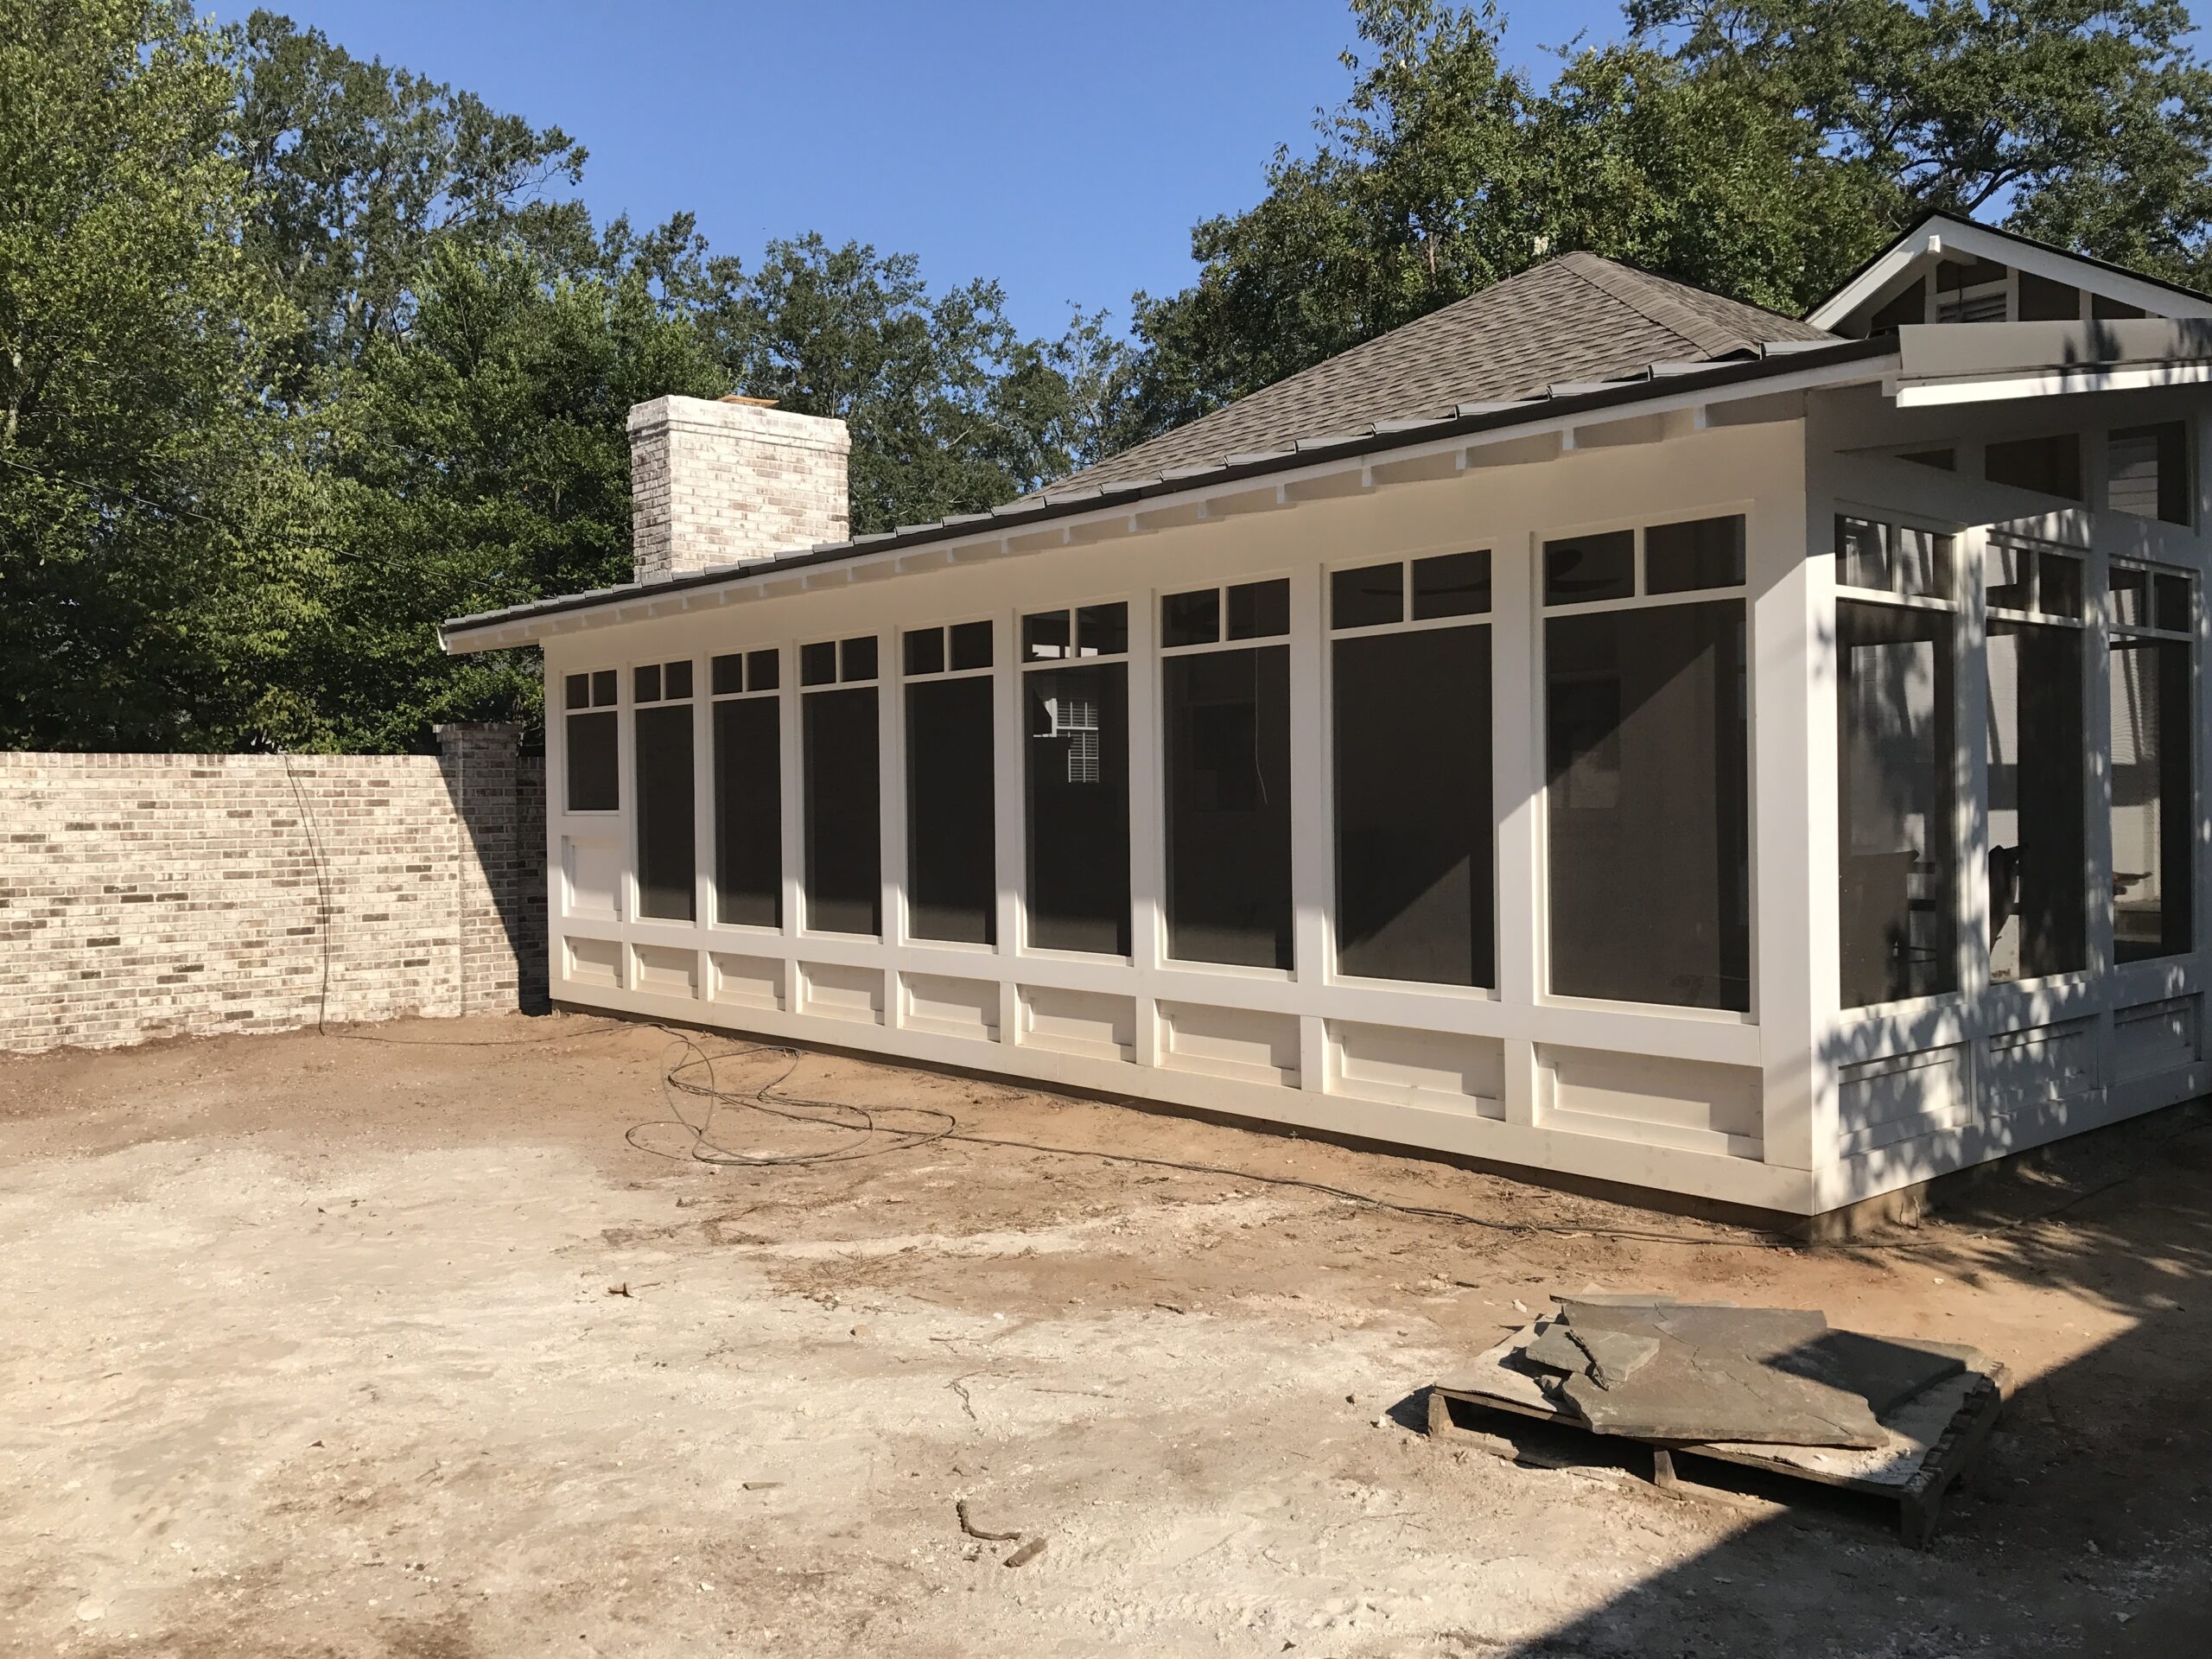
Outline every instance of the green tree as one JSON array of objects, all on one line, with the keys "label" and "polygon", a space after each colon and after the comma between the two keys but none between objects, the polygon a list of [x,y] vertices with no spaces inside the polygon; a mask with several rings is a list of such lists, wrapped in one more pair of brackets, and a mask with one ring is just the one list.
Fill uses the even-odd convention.
[{"label": "green tree", "polygon": [[609,273],[565,274],[518,241],[483,250],[456,241],[436,245],[412,281],[416,296],[407,327],[372,339],[331,411],[321,523],[327,528],[329,577],[321,622],[304,649],[288,712],[289,740],[306,747],[383,751],[421,747],[441,719],[538,716],[540,685],[534,652],[447,659],[436,643],[442,619],[629,579],[630,498],[626,420],[630,405],[662,394],[717,395],[725,383],[690,321],[657,297],[645,271],[622,259]]},{"label": "green tree", "polygon": [[770,244],[759,269],[745,276],[734,259],[694,261],[666,279],[690,307],[733,385],[800,412],[843,419],[852,430],[851,509],[856,534],[988,508],[1083,464],[1096,454],[1107,423],[1102,410],[1117,349],[1096,317],[1078,315],[1058,341],[1026,340],[1005,317],[1000,286],[982,279],[931,293],[914,257],[851,243],[834,249],[817,235]]},{"label": "green tree", "polygon": [[2192,22],[2176,0],[1634,0],[1628,15],[1643,38],[1668,49],[1694,75],[1741,81],[1752,96],[1793,112],[1815,131],[1821,151],[1858,164],[1879,184],[1885,222],[1896,225],[1919,207],[1940,207],[1969,215],[2003,213],[2015,229],[2187,281],[2203,281],[2212,222],[2212,73],[2186,42]]},{"label": "green tree", "polygon": [[252,741],[257,666],[291,626],[290,519],[298,482],[281,433],[256,396],[270,371],[262,343],[287,321],[238,250],[248,184],[229,129],[238,91],[221,40],[168,0],[0,0],[0,746],[187,749]]},{"label": "green tree", "polygon": [[292,353],[301,378],[283,389],[294,398],[309,395],[306,378],[320,367],[352,364],[372,340],[404,328],[417,284],[435,247],[457,239],[485,249],[518,237],[558,257],[588,263],[594,251],[588,213],[576,200],[547,200],[544,192],[580,183],[587,151],[556,127],[535,128],[520,117],[492,110],[477,96],[374,60],[359,60],[313,29],[301,30],[284,16],[256,10],[234,43],[242,86],[234,121],[236,147],[245,164],[251,210],[243,224],[242,247],[296,308],[301,328]]},{"label": "green tree", "polygon": [[1569,59],[1526,126],[1543,248],[1590,250],[1652,272],[1793,315],[1832,289],[1886,238],[1895,207],[1866,165],[1830,153],[1812,123],[1738,77],[1704,74],[1650,48],[1633,43],[1580,52]]},{"label": "green tree", "polygon": [[1351,0],[1360,46],[1344,58],[1354,84],[1310,156],[1277,156],[1258,205],[1195,228],[1198,276],[1180,294],[1135,298],[1136,356],[1123,399],[1122,442],[1149,435],[1516,271],[1549,253],[1582,248],[1779,310],[1802,309],[1925,207],[2008,218],[2017,229],[2188,280],[2212,254],[2212,78],[2184,43],[2188,17],[2176,0],[1630,0],[1628,40],[1565,54],[1556,80],[1541,92],[1499,62],[1497,13],[1439,0]]},{"label": "green tree", "polygon": [[1352,0],[1360,45],[1340,58],[1355,79],[1346,103],[1318,126],[1322,140],[1312,156],[1296,158],[1280,148],[1268,170],[1266,194],[1252,209],[1205,219],[1192,231],[1192,254],[1203,268],[1191,287],[1172,296],[1135,296],[1134,332],[1139,343],[1118,438],[1123,444],[1176,425],[1526,267],[1541,233],[1524,129],[1533,95],[1523,76],[1501,65],[1499,22],[1494,7],[1469,10],[1430,0]]}]

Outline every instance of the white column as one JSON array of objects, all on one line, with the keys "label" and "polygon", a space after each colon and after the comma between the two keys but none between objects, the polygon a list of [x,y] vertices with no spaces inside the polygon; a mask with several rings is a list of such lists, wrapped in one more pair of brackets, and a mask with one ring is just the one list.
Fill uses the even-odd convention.
[{"label": "white column", "polygon": [[[1313,984],[1325,981],[1329,965],[1333,836],[1325,685],[1323,575],[1316,567],[1293,573],[1290,581],[1288,666],[1292,855],[1291,875],[1294,931],[1293,980]],[[1300,1019],[1300,1084],[1306,1090],[1320,1093],[1326,1084],[1325,1021],[1318,1015]]]},{"label": "white column", "polygon": [[1028,761],[1025,690],[1020,671],[1019,614],[1001,614],[993,620],[994,800],[996,950],[999,965],[999,1042],[1012,1045],[1018,1035],[1019,1001],[1015,978],[1027,857],[1026,790]]},{"label": "white column", "polygon": [[1814,498],[1804,467],[1809,426],[1773,428],[1775,436],[1795,448],[1795,474],[1762,480],[1774,487],[1752,505],[1746,522],[1751,732],[1751,948],[1754,1013],[1761,1030],[1764,1160],[1770,1165],[1815,1172],[1825,1164],[1836,1141],[1835,1094],[1819,1040],[1836,1025],[1839,950],[1835,686],[1836,660],[1832,512],[1825,486]]},{"label": "white column", "polygon": [[[782,934],[789,941],[799,932],[804,900],[805,781],[804,772],[804,694],[798,683],[799,651],[794,645],[779,646],[779,706],[782,756]],[[783,995],[786,1011],[797,1011],[798,995],[795,971],[787,963],[783,977]]]},{"label": "white column", "polygon": [[1966,1033],[1973,1043],[1974,1095],[1979,1114],[1981,1043],[1988,1021],[1987,999],[1990,984],[1987,783],[1988,772],[1986,607],[1983,571],[1988,542],[1982,528],[1971,526],[1958,539],[1961,607],[1955,709],[1962,768],[1954,821],[1960,874],[1956,914],[1962,1012]]},{"label": "white column", "polygon": [[[907,856],[906,826],[906,765],[905,749],[905,691],[900,631],[893,628],[877,632],[880,766],[880,881],[881,885],[880,938],[887,945],[904,943],[906,937],[906,905]],[[895,1024],[897,986],[894,982],[885,985],[886,1022]]]},{"label": "white column", "polygon": [[1138,589],[1128,596],[1128,697],[1130,836],[1131,948],[1137,991],[1133,1034],[1134,1060],[1140,1065],[1157,1065],[1160,1039],[1154,996],[1157,972],[1165,957],[1164,791],[1158,693],[1159,667],[1155,649],[1158,597],[1150,589]]},{"label": "white column", "polygon": [[[2110,550],[2104,531],[2109,516],[2101,511],[2093,514],[2089,549],[2083,567],[2083,738],[2088,763],[2083,779],[2088,962],[2094,984],[2107,988],[2115,963],[2112,839],[2111,656],[2108,633]],[[2089,499],[2102,503],[2103,434],[2092,432],[2087,438],[2091,450]],[[2100,1047],[2105,1051],[2099,1074],[2110,1084],[2110,998],[2100,997],[2104,1007],[2099,1024]]]},{"label": "white column", "polygon": [[[1492,552],[1492,703],[1494,818],[1497,824],[1497,991],[1503,1006],[1532,1012],[1541,982],[1544,860],[1541,843],[1544,690],[1541,681],[1537,591],[1541,543],[1535,532],[1519,529],[1500,537]],[[1507,1122],[1525,1126],[1536,1122],[1540,1107],[1535,1043],[1510,1037],[1504,1043],[1503,1105]]]}]

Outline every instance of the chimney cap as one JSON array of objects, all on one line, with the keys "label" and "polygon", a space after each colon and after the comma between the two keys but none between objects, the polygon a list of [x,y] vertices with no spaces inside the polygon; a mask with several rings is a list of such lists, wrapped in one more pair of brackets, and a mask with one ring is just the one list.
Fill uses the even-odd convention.
[{"label": "chimney cap", "polygon": [[776,408],[779,400],[775,398],[754,397],[734,394],[725,394],[717,400],[721,403],[758,408]]}]

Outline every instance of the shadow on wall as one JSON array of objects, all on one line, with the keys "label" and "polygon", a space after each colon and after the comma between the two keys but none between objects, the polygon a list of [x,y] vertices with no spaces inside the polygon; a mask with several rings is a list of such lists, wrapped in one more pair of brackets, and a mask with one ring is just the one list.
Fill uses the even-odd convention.
[{"label": "shadow on wall", "polygon": [[[1822,1659],[1917,1659],[2050,1654],[2160,1659],[2212,1652],[2212,1415],[2204,1401],[2212,1367],[2212,1106],[2202,1100],[1983,1173],[1925,1236],[1841,1249],[1903,1281],[1916,1274],[1940,1276],[1968,1294],[2007,1287],[2054,1294],[2031,1321],[2045,1341],[2081,1322],[2082,1351],[2061,1366],[2023,1378],[1971,1482],[1951,1497],[1932,1548],[1915,1553],[1896,1540],[1892,1507],[1794,1483],[1754,1489],[1792,1504],[1788,1513],[1757,1520],[1698,1556],[1634,1585],[1601,1608],[1508,1650],[1517,1659],[1762,1659],[1783,1652]],[[1645,1471],[1641,1447],[1626,1446],[1625,1466]],[[1725,1476],[1726,1465],[1701,1464],[1699,1476]]]},{"label": "shadow on wall", "polygon": [[464,1014],[511,1011],[537,1014],[550,1010],[544,776],[544,758],[519,753],[520,728],[511,722],[468,722],[437,727],[440,771],[472,855],[461,861],[466,890],[460,918],[461,968],[459,1011]]}]

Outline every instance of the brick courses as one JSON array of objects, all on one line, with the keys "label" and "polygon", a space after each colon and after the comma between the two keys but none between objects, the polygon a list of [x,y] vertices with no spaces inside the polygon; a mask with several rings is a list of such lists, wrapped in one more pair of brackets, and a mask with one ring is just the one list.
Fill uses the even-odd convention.
[{"label": "brick courses", "polygon": [[629,412],[635,579],[645,582],[846,539],[850,531],[848,492],[849,432],[842,421],[750,405],[671,396],[637,405]]},{"label": "brick courses", "polygon": [[512,725],[442,726],[438,757],[0,753],[0,1051],[114,1046],[174,1034],[282,1029],[318,1023],[485,1012],[543,1004],[546,976],[543,760],[519,756]]}]

